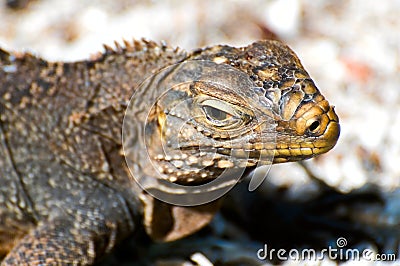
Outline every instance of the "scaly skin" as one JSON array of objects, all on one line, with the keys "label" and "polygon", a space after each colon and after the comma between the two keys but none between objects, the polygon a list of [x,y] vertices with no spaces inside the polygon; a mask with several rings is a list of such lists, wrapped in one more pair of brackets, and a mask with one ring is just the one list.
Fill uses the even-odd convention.
[{"label": "scaly skin", "polygon": [[[122,239],[128,237],[141,222],[153,238],[166,241],[180,238],[197,230],[210,221],[218,206],[217,202],[191,207],[173,206],[154,199],[131,180],[122,149],[121,130],[127,103],[141,82],[164,67],[192,60],[209,60],[220,65],[230,65],[253,83],[254,87],[235,87],[231,90],[212,82],[194,81],[173,90],[170,97],[157,100],[147,120],[149,155],[155,159],[155,164],[161,171],[160,177],[178,184],[201,184],[214,179],[226,168],[254,168],[257,163],[277,163],[307,159],[330,150],[336,143],[339,136],[338,116],[320,93],[294,53],[286,46],[276,41],[260,41],[243,48],[217,46],[198,50],[191,53],[146,41],[136,41],[113,49],[106,47],[106,52],[90,60],[71,63],[51,63],[28,54],[12,54],[0,49],[0,251],[7,255],[1,265],[30,264],[93,264],[99,257],[108,252]],[[143,90],[132,101],[137,110],[149,109],[154,102],[147,102],[152,92]],[[140,168],[151,169],[143,160],[144,151],[134,149],[124,153]],[[178,135],[179,145],[170,145],[175,167],[171,172],[171,161],[160,148],[161,140],[171,144]],[[171,109],[172,104],[187,99],[191,104],[175,110]],[[134,126],[143,126],[144,120],[139,116],[128,121]],[[176,122],[185,119],[190,121],[183,130],[176,128]],[[184,168],[193,164],[204,167],[199,171],[188,171]],[[214,149],[212,155],[208,150],[199,151],[199,144]]]}]

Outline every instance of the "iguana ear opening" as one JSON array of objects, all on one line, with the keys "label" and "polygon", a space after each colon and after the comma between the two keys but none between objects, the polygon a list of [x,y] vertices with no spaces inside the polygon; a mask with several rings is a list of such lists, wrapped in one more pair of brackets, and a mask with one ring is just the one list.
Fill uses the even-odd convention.
[{"label": "iguana ear opening", "polygon": [[220,200],[214,201],[204,205],[194,206],[188,207],[171,205],[158,200],[148,195],[145,195],[144,214],[144,223],[147,234],[154,240],[160,242],[167,242],[176,240],[192,234],[207,225],[212,219],[219,208],[220,204]]}]

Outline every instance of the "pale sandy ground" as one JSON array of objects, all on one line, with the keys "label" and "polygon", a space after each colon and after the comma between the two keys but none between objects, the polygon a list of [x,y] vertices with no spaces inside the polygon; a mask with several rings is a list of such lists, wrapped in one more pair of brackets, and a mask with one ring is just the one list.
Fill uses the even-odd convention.
[{"label": "pale sandy ground", "polygon": [[[116,41],[145,37],[152,40],[166,40],[169,44],[187,49],[214,44],[246,45],[255,40],[266,37],[267,28],[275,33],[296,51],[307,69],[323,93],[336,107],[342,126],[341,138],[334,150],[316,160],[306,162],[315,175],[344,192],[359,188],[367,183],[376,185],[391,196],[384,213],[379,217],[400,227],[400,95],[400,1],[344,0],[333,1],[309,0],[241,1],[237,0],[215,1],[210,0],[198,1],[133,1],[126,0],[116,1],[64,0],[58,1],[38,0],[23,11],[14,12],[0,6],[0,46],[19,51],[31,51],[50,60],[70,60],[83,59],[102,49],[102,43],[111,44]],[[313,189],[305,185],[311,182],[303,169],[296,164],[276,166],[272,167],[270,182],[280,185],[289,184],[294,196],[300,191]]]}]

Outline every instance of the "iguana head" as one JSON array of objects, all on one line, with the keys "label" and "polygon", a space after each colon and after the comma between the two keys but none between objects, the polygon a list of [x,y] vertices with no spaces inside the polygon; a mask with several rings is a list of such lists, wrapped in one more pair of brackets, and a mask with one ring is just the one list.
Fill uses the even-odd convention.
[{"label": "iguana head", "polygon": [[[149,79],[145,85],[145,91],[152,94],[151,106],[147,103],[145,135],[148,155],[157,171],[167,180],[174,183],[186,185],[203,184],[218,177],[225,169],[253,167],[259,164],[277,163],[307,159],[326,152],[334,147],[339,136],[339,121],[334,109],[319,91],[292,50],[278,41],[260,41],[243,48],[236,48],[225,46],[217,46],[196,51],[178,65],[167,68],[161,75]],[[141,103],[136,103],[135,108]]]},{"label": "iguana head", "polygon": [[[235,48],[227,46],[216,46],[195,51],[177,64],[168,66],[144,81],[130,101],[124,121],[124,147],[128,165],[134,177],[152,197],[145,196],[143,200],[147,209],[145,222],[148,233],[158,239],[171,240],[187,234],[207,223],[211,218],[193,207],[189,208],[154,203],[154,197],[171,204],[187,206],[202,205],[218,198],[233,186],[246,169],[253,168],[263,164],[279,163],[307,159],[328,151],[336,144],[340,130],[338,118],[333,109],[318,90],[292,50],[278,41],[260,41],[243,48]],[[165,227],[154,221],[161,205],[171,213],[172,223]],[[211,203],[209,209],[215,211],[215,204]],[[168,228],[161,232],[159,228]],[[203,218],[204,223],[199,222]]]}]

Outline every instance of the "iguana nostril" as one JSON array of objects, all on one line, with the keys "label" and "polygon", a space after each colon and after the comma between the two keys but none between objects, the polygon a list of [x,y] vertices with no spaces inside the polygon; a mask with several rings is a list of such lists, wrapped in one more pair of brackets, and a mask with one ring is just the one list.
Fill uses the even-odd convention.
[{"label": "iguana nostril", "polygon": [[313,132],[317,131],[320,125],[320,122],[317,120],[313,122],[312,123],[309,127],[309,131],[312,132]]}]

